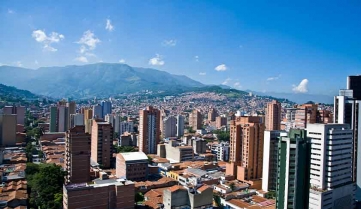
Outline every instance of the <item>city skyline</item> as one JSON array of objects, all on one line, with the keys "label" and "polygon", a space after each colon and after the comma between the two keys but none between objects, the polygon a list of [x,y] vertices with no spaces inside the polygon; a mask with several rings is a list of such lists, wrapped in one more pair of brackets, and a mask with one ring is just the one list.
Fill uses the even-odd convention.
[{"label": "city skyline", "polygon": [[361,65],[359,58],[360,50],[358,38],[361,33],[358,21],[360,5],[349,3],[342,6],[300,3],[296,5],[252,5],[251,3],[227,2],[161,2],[154,4],[147,2],[140,4],[133,2],[110,2],[106,4],[95,2],[85,4],[81,1],[73,3],[74,8],[84,8],[81,10],[69,8],[66,3],[41,2],[21,3],[6,1],[0,5],[0,17],[3,23],[0,27],[0,45],[4,50],[0,51],[1,65],[19,66],[33,69],[44,66],[59,66],[100,62],[123,63],[135,66],[159,69],[174,74],[183,74],[206,84],[225,84],[238,89],[250,89],[255,91],[334,95],[341,89],[345,88],[343,78],[349,75],[357,75]]}]

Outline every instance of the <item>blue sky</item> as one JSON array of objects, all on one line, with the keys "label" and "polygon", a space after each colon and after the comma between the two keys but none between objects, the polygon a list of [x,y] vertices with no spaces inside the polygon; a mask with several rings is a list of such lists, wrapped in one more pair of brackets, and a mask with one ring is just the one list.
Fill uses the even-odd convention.
[{"label": "blue sky", "polygon": [[29,1],[3,1],[0,4],[0,64],[35,68],[46,66],[58,66],[104,62],[118,63],[123,62],[132,66],[157,68],[174,74],[182,74],[207,84],[219,84],[223,83],[235,88],[269,92],[291,92],[332,95],[337,94],[338,89],[346,87],[346,75],[361,74],[361,1],[337,2],[322,1],[276,2],[257,1],[253,3],[242,1],[163,1],[159,0],[149,1]]}]

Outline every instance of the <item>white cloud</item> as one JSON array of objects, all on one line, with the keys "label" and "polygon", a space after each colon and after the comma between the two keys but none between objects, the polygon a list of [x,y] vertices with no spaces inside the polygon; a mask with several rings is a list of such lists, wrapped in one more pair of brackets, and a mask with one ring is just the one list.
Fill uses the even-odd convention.
[{"label": "white cloud", "polygon": [[121,59],[120,58],[119,63],[125,63],[125,59]]},{"label": "white cloud", "polygon": [[267,82],[268,81],[278,80],[281,76],[281,73],[280,75],[273,77],[271,77],[267,78]]},{"label": "white cloud", "polygon": [[83,56],[81,56],[74,59],[77,61],[87,63],[88,61],[87,57]]},{"label": "white cloud", "polygon": [[159,54],[156,54],[156,57],[154,57],[149,60],[149,64],[152,65],[156,65],[161,66],[165,64],[165,62],[164,62]]},{"label": "white cloud", "polygon": [[163,46],[170,46],[171,47],[176,46],[177,42],[177,40],[164,40],[162,43]]},{"label": "white cloud", "polygon": [[97,44],[101,42],[98,38],[95,37],[94,32],[93,34],[90,30],[83,32],[83,35],[79,41],[75,43],[81,44],[80,53],[84,53],[85,51],[94,50],[96,48]]},{"label": "white cloud", "polygon": [[63,38],[64,40],[65,36],[56,32],[51,32],[51,33],[47,35],[44,30],[36,30],[32,32],[32,37],[38,42],[43,44],[43,47],[44,51],[56,52],[58,50],[50,45],[53,43],[59,43]]},{"label": "white cloud", "polygon": [[106,20],[106,25],[105,29],[111,32],[112,31],[114,30],[114,26],[111,24],[111,20],[109,19]]},{"label": "white cloud", "polygon": [[199,75],[204,76],[206,75],[206,72],[200,72]]},{"label": "white cloud", "polygon": [[216,72],[217,71],[226,71],[227,70],[227,66],[224,64],[222,64],[215,67]]},{"label": "white cloud", "polygon": [[292,90],[297,93],[307,93],[308,91],[307,84],[308,86],[308,79],[304,79],[298,84],[300,85],[295,86],[297,85],[293,85],[293,89]]},{"label": "white cloud", "polygon": [[194,57],[196,62],[200,61],[199,60],[199,56],[197,55]]},{"label": "white cloud", "polygon": [[11,14],[15,13],[14,12],[13,10],[9,9],[8,8],[8,13]]},{"label": "white cloud", "polygon": [[35,60],[34,63],[36,65],[38,65],[39,64],[37,60]]},{"label": "white cloud", "polygon": [[243,87],[241,86],[240,82],[236,82],[235,84],[234,82],[234,87],[239,88]]},{"label": "white cloud", "polygon": [[96,55],[94,53],[88,52],[93,50],[96,48],[97,44],[101,42],[98,38],[95,37],[94,33],[93,33],[89,30],[88,30],[84,32],[83,35],[78,42],[75,43],[80,44],[80,47],[78,52],[80,53],[80,56],[74,59],[81,62],[88,62],[88,58],[91,57],[96,57]]},{"label": "white cloud", "polygon": [[233,79],[230,78],[227,78],[223,83],[222,81],[222,85],[226,85],[230,83],[229,82]]}]

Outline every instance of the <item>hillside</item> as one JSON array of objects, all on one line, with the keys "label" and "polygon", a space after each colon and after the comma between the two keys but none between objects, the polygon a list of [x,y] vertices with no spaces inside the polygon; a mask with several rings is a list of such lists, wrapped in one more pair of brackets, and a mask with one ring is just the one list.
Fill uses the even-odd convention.
[{"label": "hillside", "polygon": [[195,87],[202,87],[204,85],[185,76],[173,75],[166,72],[148,68],[138,68],[123,64],[98,63],[94,64],[80,66],[50,67],[45,67],[34,70],[24,68],[5,66],[0,66],[0,83],[31,91],[38,94],[59,98],[63,97],[86,98],[97,96],[103,97],[112,96],[123,93],[132,93],[145,90],[158,91],[165,91],[171,89],[184,90]]},{"label": "hillside", "polygon": [[26,100],[30,100],[39,98],[40,97],[36,95],[30,92],[30,91],[18,89],[14,87],[8,86],[1,84],[0,85],[0,108],[5,105],[8,104],[15,103],[19,103],[24,104]]}]

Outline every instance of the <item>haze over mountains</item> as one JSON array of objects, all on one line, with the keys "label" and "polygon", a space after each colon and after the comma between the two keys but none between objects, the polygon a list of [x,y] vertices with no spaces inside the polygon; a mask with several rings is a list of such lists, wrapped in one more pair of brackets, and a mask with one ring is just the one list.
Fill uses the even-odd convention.
[{"label": "haze over mountains", "polygon": [[173,90],[178,89],[180,90],[195,87],[200,87],[205,86],[201,83],[193,80],[185,76],[179,75],[173,75],[166,72],[148,68],[138,68],[129,66],[125,64],[119,64],[99,63],[94,64],[79,66],[51,67],[44,67],[34,70],[24,68],[5,66],[0,66],[0,83],[7,85],[14,86],[21,89],[25,89],[38,94],[54,97],[71,97],[84,98],[96,96],[113,96],[122,93],[128,93],[146,90]]},{"label": "haze over mountains", "polygon": [[[196,87],[204,87],[208,86],[183,75],[174,75],[167,72],[148,68],[144,68],[132,67],[126,64],[110,63],[99,63],[79,66],[72,65],[63,67],[43,67],[36,70],[9,66],[0,66],[0,83],[22,89],[28,90],[36,94],[58,98],[70,97],[75,98],[107,97],[117,95],[123,93],[132,93],[144,90],[173,92],[186,91],[192,90]],[[332,96],[303,94],[283,93],[268,93],[254,92],[255,94],[263,96],[271,96],[279,98],[285,98],[298,103],[303,103],[311,100],[312,101],[326,103],[332,103]],[[231,88],[227,86],[218,85],[223,88]]]}]

